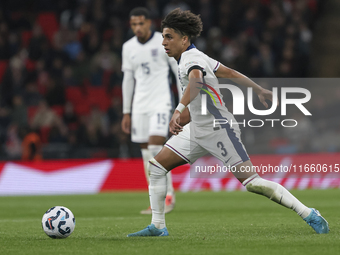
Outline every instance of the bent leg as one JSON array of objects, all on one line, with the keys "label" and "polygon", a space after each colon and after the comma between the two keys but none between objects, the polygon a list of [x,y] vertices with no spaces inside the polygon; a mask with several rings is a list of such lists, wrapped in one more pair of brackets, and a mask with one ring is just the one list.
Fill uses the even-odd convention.
[{"label": "bent leg", "polygon": [[[275,202],[293,210],[300,216],[305,219],[311,212],[311,209],[307,207],[303,204],[286,189],[281,185],[277,183],[263,179],[253,170],[251,161],[249,160],[238,165],[237,164],[236,170],[235,177],[246,187],[247,191],[265,196],[271,200]],[[245,173],[241,172],[248,168],[249,172]]]},{"label": "bent leg", "polygon": [[168,171],[170,171],[175,168],[181,165],[188,163],[188,162],[183,159],[167,147],[163,147],[161,151],[153,158],[159,163]]}]

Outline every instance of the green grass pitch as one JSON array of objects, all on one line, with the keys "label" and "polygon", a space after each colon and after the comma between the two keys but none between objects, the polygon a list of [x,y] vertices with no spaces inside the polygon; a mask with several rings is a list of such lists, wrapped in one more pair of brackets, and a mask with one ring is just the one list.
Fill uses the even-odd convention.
[{"label": "green grass pitch", "polygon": [[[126,238],[128,233],[140,230],[149,224],[151,217],[147,215],[140,215],[139,211],[146,208],[148,204],[148,193],[107,193],[95,195],[7,197],[0,197],[0,254],[124,254],[136,254],[140,255],[149,254],[243,254],[306,254],[311,255],[340,254],[340,190],[332,190],[316,190],[292,191],[306,205],[319,209],[322,214],[329,222],[331,231],[328,235],[318,235],[298,216],[294,212],[276,204],[264,197],[244,192],[217,192],[177,193],[177,202],[175,210],[166,216],[167,224],[170,236],[166,237]],[[76,220],[76,227],[74,233],[66,239],[50,239],[43,231],[41,225],[41,219],[44,212],[49,208],[56,205],[67,206],[74,213]]]}]

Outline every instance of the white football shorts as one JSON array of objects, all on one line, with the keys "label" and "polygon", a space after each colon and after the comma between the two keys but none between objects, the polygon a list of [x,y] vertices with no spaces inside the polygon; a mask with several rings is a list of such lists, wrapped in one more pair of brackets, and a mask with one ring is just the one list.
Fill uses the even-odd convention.
[{"label": "white football shorts", "polygon": [[174,152],[191,165],[199,158],[210,153],[212,155],[222,161],[225,166],[233,167],[250,159],[241,141],[240,135],[241,135],[239,128],[220,128],[216,130],[211,129],[206,131],[204,136],[197,137],[189,134],[193,132],[191,127],[190,129],[191,122],[183,127],[183,131],[176,136],[174,135],[166,142],[165,146]]},{"label": "white football shorts", "polygon": [[148,143],[150,136],[159,136],[166,137],[168,136],[170,116],[170,110],[162,110],[152,113],[136,114],[132,113],[132,118],[131,138],[132,142],[139,143]]}]

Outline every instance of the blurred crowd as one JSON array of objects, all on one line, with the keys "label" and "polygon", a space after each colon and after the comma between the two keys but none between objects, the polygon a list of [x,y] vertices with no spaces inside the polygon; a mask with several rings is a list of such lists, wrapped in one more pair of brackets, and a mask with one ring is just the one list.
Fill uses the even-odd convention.
[{"label": "blurred crowd", "polygon": [[[197,1],[165,0],[128,1],[118,0],[12,0],[0,2],[0,159],[24,159],[88,157],[130,157],[139,155],[139,150],[121,130],[121,85],[122,81],[121,62],[121,52],[122,44],[133,35],[129,27],[129,12],[133,7],[144,6],[150,10],[153,21],[153,29],[159,31],[162,17],[175,8],[188,9],[201,14],[204,26],[202,36],[195,41],[197,47],[219,61],[251,77],[307,77],[309,73],[309,60],[313,30],[321,8],[321,0],[284,0],[280,1],[268,0],[255,1],[251,0],[201,0]],[[176,86],[172,86],[175,103],[177,99]]]}]

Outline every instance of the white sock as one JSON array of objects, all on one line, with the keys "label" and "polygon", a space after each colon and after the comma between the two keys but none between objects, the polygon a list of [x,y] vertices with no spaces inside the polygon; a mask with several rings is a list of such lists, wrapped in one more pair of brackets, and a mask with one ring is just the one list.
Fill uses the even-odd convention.
[{"label": "white sock", "polygon": [[147,182],[149,185],[149,176],[148,167],[149,161],[153,156],[151,155],[149,150],[147,149],[141,149],[142,156],[144,165],[145,177],[146,175]]},{"label": "white sock", "polygon": [[[167,195],[169,195],[173,196],[174,192],[174,190],[172,180],[171,172],[168,172],[167,177]],[[160,152],[163,147],[162,145],[148,145],[148,149],[152,157],[154,157]]]},{"label": "white sock", "polygon": [[166,174],[167,176],[168,171],[153,158],[152,158],[149,165],[150,179],[149,191],[150,201],[152,212],[152,219],[151,224],[154,224],[156,228],[161,229],[165,227],[165,202],[167,187],[167,179]]},{"label": "white sock", "polygon": [[300,216],[304,219],[311,213],[311,209],[307,207],[303,204],[286,189],[281,185],[277,183],[263,179],[262,179],[257,173],[246,180],[242,183],[247,189],[248,191],[266,196],[267,197],[275,202],[293,210]]}]

